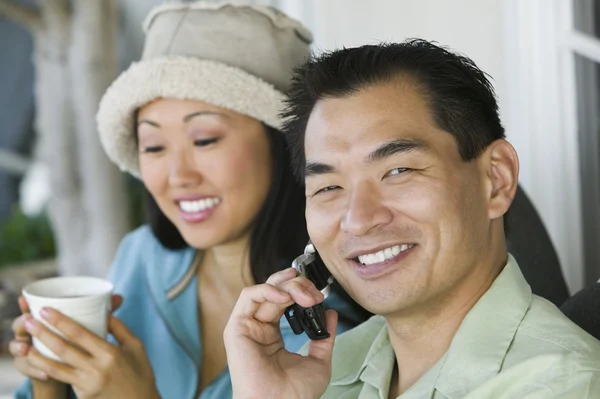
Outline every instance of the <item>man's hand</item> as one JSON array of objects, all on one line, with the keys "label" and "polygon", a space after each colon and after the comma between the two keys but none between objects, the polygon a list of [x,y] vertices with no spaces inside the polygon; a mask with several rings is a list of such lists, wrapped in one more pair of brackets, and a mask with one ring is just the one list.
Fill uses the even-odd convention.
[{"label": "man's hand", "polygon": [[286,308],[295,302],[304,307],[314,306],[324,300],[322,293],[315,288],[314,284],[304,277],[296,277],[296,271],[290,268],[274,274],[263,284],[250,287],[244,289],[232,313],[224,332],[224,339],[235,399],[258,398],[313,399],[320,397],[327,387],[331,374],[331,361],[337,323],[337,314],[333,311],[327,311],[327,328],[331,335],[328,339],[310,342],[308,356],[303,356],[286,351],[279,327],[280,320]]}]

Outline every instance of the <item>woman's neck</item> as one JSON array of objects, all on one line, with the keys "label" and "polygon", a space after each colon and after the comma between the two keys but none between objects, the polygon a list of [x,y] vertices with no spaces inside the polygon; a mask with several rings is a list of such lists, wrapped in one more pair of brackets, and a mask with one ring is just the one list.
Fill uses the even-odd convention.
[{"label": "woman's neck", "polygon": [[250,242],[249,237],[245,237],[229,243],[203,250],[198,271],[198,275],[200,280],[203,285],[209,284],[223,293],[227,293],[237,299],[242,289],[248,286],[255,284],[251,271],[249,257],[250,253]]}]

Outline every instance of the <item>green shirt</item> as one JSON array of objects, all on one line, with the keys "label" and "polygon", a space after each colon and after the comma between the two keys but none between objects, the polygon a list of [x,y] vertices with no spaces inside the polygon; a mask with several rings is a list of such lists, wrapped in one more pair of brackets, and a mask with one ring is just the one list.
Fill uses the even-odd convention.
[{"label": "green shirt", "polygon": [[[404,399],[488,399],[541,399],[600,398],[600,342],[570,321],[550,302],[533,294],[513,257],[509,255],[508,263],[487,292],[481,297],[462,322],[448,350],[431,370],[398,398]],[[389,386],[395,362],[395,356],[389,338],[384,317],[374,316],[370,320],[337,338],[334,350],[332,380],[322,399],[388,398]]]}]

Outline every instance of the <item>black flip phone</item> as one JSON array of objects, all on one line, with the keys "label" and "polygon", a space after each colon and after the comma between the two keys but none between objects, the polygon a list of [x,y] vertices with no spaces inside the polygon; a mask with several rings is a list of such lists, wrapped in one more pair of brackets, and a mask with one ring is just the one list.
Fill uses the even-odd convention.
[{"label": "black flip phone", "polygon": [[[293,304],[287,308],[284,314],[295,334],[300,334],[305,332],[310,339],[315,340],[325,339],[331,337],[327,330],[324,305],[321,303],[308,308],[305,308],[297,304]],[[304,276],[314,283],[317,288],[327,297],[331,288],[333,281],[333,277],[329,271],[325,266],[314,246],[309,242],[305,249],[304,254],[300,255],[293,261],[292,266],[297,272],[299,276]]]}]

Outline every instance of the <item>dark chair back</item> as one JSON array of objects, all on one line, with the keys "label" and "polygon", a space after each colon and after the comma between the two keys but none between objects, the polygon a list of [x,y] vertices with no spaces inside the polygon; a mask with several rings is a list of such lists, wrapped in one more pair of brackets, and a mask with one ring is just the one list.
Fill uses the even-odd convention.
[{"label": "dark chair back", "polygon": [[569,298],[568,288],[564,279],[557,255],[549,236],[535,208],[521,187],[519,186],[508,215],[508,227],[507,242],[508,250],[516,259],[526,279],[530,285],[534,293],[549,300],[559,307]]},{"label": "dark chair back", "polygon": [[584,288],[564,303],[561,307],[561,311],[575,323],[592,335],[596,338],[600,340],[600,282],[588,287]]}]

